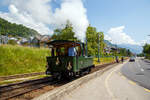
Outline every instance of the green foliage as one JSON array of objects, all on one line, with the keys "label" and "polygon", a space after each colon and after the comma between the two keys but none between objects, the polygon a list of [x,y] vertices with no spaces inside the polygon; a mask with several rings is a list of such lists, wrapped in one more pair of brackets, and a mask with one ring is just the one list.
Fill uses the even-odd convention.
[{"label": "green foliage", "polygon": [[100,44],[100,51],[101,55],[104,55],[104,51],[103,51],[105,46],[107,45],[104,43],[104,36],[103,32],[97,32],[96,28],[91,26],[90,25],[87,29],[86,35],[88,50],[88,55],[95,55],[93,56],[98,55],[98,33],[100,37],[99,36]]},{"label": "green foliage", "polygon": [[26,38],[30,36],[34,36],[38,34],[38,32],[32,29],[26,27],[22,25],[18,25],[14,23],[11,23],[1,18],[0,19],[0,35],[8,35],[16,37],[20,36],[18,37],[26,37]]},{"label": "green foliage", "polygon": [[132,53],[128,48],[127,53],[127,55],[130,56],[132,55]]},{"label": "green foliage", "polygon": [[87,41],[88,55],[96,55],[98,51],[96,48],[98,48],[98,44],[97,43],[98,41],[96,28],[94,27],[89,26],[87,29],[86,36]]},{"label": "green foliage", "polygon": [[32,48],[19,46],[5,45],[1,45],[0,48],[0,76],[9,75],[19,74],[28,73],[39,72],[43,72],[45,71],[46,61],[46,55],[47,57],[50,53],[49,49],[45,48]]},{"label": "green foliage", "polygon": [[129,49],[123,48],[119,48],[119,53],[120,51],[119,55],[122,56],[131,56],[132,53],[131,53]]},{"label": "green foliage", "polygon": [[143,53],[148,54],[150,54],[150,44],[145,44],[143,47]]},{"label": "green foliage", "polygon": [[68,21],[65,27],[66,28],[60,29],[55,29],[54,31],[54,35],[53,33],[52,39],[59,40],[67,40],[76,41],[80,41],[76,39],[78,38],[75,37],[75,33],[73,32],[73,28],[71,24],[68,22],[70,21]]},{"label": "green foliage", "polygon": [[8,40],[8,44],[12,45],[16,45],[18,43],[14,40]]},{"label": "green foliage", "polygon": [[150,44],[145,44],[143,47],[143,53],[145,54],[146,58],[150,59]]},{"label": "green foliage", "polygon": [[138,57],[144,57],[144,53],[139,53],[141,54],[137,54]]}]

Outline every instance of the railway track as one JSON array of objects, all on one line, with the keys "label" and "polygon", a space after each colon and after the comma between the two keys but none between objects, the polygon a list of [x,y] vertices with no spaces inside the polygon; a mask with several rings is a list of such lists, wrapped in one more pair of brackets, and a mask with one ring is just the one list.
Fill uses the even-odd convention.
[{"label": "railway track", "polygon": [[7,76],[0,76],[0,81],[8,80],[11,79],[22,78],[34,76],[43,75],[46,73],[44,72],[38,72],[36,73],[32,73],[20,74]]},{"label": "railway track", "polygon": [[29,92],[43,87],[57,83],[59,81],[55,81],[51,78],[53,77],[46,77],[44,78],[33,80],[22,82],[8,85],[4,86],[0,86],[0,100],[5,100],[16,97],[17,96],[22,95]]}]

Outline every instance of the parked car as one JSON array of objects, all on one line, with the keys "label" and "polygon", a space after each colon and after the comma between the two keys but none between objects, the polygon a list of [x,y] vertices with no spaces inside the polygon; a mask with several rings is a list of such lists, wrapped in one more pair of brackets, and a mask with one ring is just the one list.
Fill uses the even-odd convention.
[{"label": "parked car", "polygon": [[135,57],[130,57],[129,61],[131,62],[135,62]]}]

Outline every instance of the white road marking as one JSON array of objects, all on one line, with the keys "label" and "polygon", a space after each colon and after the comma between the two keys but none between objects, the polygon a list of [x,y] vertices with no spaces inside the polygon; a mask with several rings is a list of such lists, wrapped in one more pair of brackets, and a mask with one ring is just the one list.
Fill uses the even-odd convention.
[{"label": "white road marking", "polygon": [[138,67],[141,67],[139,63],[138,64],[138,60],[137,63]]},{"label": "white road marking", "polygon": [[142,71],[144,71],[143,67],[141,70]]},{"label": "white road marking", "polygon": [[138,67],[142,69],[140,69],[143,73],[144,70],[140,65],[138,62],[140,61],[138,59],[137,63]]}]

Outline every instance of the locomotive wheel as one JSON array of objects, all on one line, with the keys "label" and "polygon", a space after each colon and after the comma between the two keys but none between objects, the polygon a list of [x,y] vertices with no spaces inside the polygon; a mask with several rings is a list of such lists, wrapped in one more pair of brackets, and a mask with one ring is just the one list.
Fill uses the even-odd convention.
[{"label": "locomotive wheel", "polygon": [[61,80],[62,79],[62,75],[60,73],[57,77],[57,80]]},{"label": "locomotive wheel", "polygon": [[56,74],[58,75],[53,75],[53,80],[61,80],[62,78],[62,74]]},{"label": "locomotive wheel", "polygon": [[79,75],[81,78],[84,74],[81,70]]},{"label": "locomotive wheel", "polygon": [[88,68],[88,75],[91,71],[91,68]]}]

